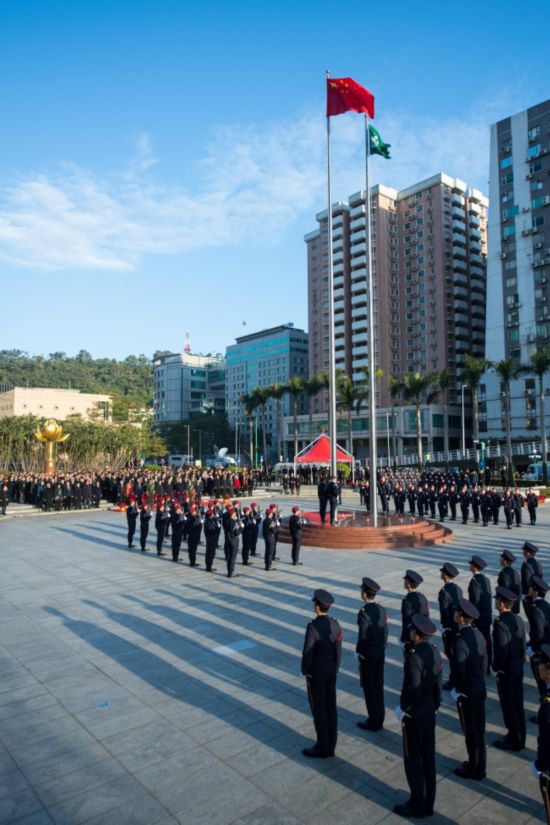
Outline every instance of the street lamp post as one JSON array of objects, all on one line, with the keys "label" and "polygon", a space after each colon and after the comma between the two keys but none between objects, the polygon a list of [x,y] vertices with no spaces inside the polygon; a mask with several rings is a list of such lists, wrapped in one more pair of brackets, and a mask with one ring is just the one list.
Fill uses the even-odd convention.
[{"label": "street lamp post", "polygon": [[391,459],[390,442],[389,421],[390,417],[390,413],[386,411],[386,420],[387,442],[387,462],[388,468],[391,468]]},{"label": "street lamp post", "polygon": [[462,457],[464,458],[466,454],[466,448],[465,425],[465,414],[464,391],[468,385],[462,383],[461,388],[461,417],[462,439]]}]

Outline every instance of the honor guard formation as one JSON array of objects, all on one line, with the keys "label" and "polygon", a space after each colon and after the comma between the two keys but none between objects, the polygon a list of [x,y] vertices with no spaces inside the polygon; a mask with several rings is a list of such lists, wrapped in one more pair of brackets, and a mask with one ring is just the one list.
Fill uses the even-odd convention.
[{"label": "honor guard formation", "polygon": [[[488,678],[494,673],[502,715],[503,735],[491,744],[497,749],[519,753],[525,749],[526,731],[523,689],[525,659],[529,660],[540,698],[539,712],[528,721],[538,726],[537,755],[530,768],[540,785],[548,823],[550,819],[550,607],[545,596],[550,589],[537,558],[538,547],[528,540],[522,546],[523,562],[519,570],[515,568],[516,556],[507,549],[500,554],[500,571],[493,591],[485,571],[487,564],[478,554],[469,559],[471,576],[464,591],[458,582],[461,573],[448,561],[439,568],[442,585],[438,595],[437,626],[427,598],[421,591],[423,577],[415,570],[406,570],[403,578],[405,595],[402,600],[400,640],[404,661],[401,695],[395,714],[402,727],[404,769],[410,792],[409,800],[395,805],[393,811],[402,817],[423,818],[433,815],[436,792],[436,722],[443,691],[450,691],[465,741],[465,759],[453,769],[456,776],[479,784],[486,776],[485,708]],[[342,656],[342,630],[337,620],[328,614],[335,601],[329,592],[320,588],[313,593],[314,618],[307,626],[300,669],[305,677],[316,736],[315,744],[302,750],[305,757],[322,759],[334,757],[337,743],[336,679]],[[384,668],[388,634],[388,614],[378,599],[381,588],[372,578],[364,577],[360,585],[361,606],[357,616],[358,632],[356,646],[360,684],[365,700],[366,718],[357,721],[357,728],[374,734],[385,726]],[[519,614],[521,605],[527,619],[527,625]],[[435,639],[441,637],[441,651]]]}]

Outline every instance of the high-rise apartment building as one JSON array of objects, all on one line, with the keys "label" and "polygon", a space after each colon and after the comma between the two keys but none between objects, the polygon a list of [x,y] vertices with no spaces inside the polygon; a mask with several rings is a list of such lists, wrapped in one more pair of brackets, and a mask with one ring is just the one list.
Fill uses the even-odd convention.
[{"label": "high-rise apartment building", "polygon": [[154,391],[154,420],[156,424],[186,420],[194,414],[210,410],[223,412],[225,408],[225,360],[221,355],[205,356],[185,352],[162,356],[153,362]]},{"label": "high-rise apartment building", "polygon": [[[257,387],[264,387],[276,384],[285,385],[291,377],[308,378],[308,334],[289,323],[236,338],[236,344],[226,347],[226,392],[228,420],[231,425],[238,427],[243,444],[247,444],[247,425],[244,406],[240,400],[241,396],[249,394]],[[275,440],[277,423],[277,408],[276,401],[272,399],[266,403],[266,434],[272,445],[271,457],[277,461]],[[282,416],[292,414],[292,398],[286,393],[280,400],[281,430],[282,436]],[[301,415],[307,411],[306,397],[298,396],[298,411]]]},{"label": "high-rise apartment building", "polygon": [[[486,222],[487,200],[482,194],[456,178],[439,174],[401,191],[378,185],[371,191],[372,233],[372,257],[374,288],[375,364],[384,373],[378,384],[377,404],[385,407],[390,403],[389,378],[400,378],[405,372],[436,373],[447,367],[457,376],[468,353],[480,358],[484,354],[486,272]],[[369,364],[368,339],[366,259],[367,248],[365,191],[333,205],[333,236],[335,355],[336,368],[344,370],[355,382],[364,378],[364,370]],[[305,237],[308,251],[308,288],[310,345],[309,368],[311,375],[327,369],[329,353],[328,314],[328,223],[326,210],[317,215],[319,228]]]},{"label": "high-rise apartment building", "polygon": [[[491,127],[490,172],[489,247],[487,284],[488,294],[488,317],[486,339],[486,356],[494,363],[511,357],[519,364],[527,366],[534,351],[550,344],[550,99],[498,122]],[[525,374],[512,382],[510,396],[512,434],[516,440],[532,440],[540,426],[540,416],[537,409],[538,380]],[[480,431],[502,439],[504,429],[502,395],[504,388],[498,374],[488,372],[484,379],[480,404]],[[546,376],[546,386],[550,388],[550,377]]]}]

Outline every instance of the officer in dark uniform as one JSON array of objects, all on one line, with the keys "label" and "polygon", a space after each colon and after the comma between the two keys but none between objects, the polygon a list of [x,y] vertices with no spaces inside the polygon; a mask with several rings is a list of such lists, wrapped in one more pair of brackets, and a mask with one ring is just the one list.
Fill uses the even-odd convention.
[{"label": "officer in dark uniform", "polygon": [[332,476],[326,485],[325,491],[328,505],[329,505],[330,515],[330,524],[333,525],[337,519],[337,510],[340,494],[340,489],[335,476]]},{"label": "officer in dark uniform", "polygon": [[293,566],[303,565],[299,560],[303,530],[306,522],[301,513],[300,507],[294,506],[292,509],[292,514],[289,519],[289,530],[292,541],[291,555]]},{"label": "officer in dark uniform", "polygon": [[479,619],[476,620],[475,625],[481,632],[486,642],[488,665],[488,673],[489,675],[492,659],[492,643],[491,636],[492,614],[492,601],[491,586],[488,578],[482,571],[487,567],[487,563],[478,555],[474,555],[470,560],[470,569],[473,575],[468,587],[468,598],[479,611]]},{"label": "officer in dark uniform", "polygon": [[521,582],[519,572],[511,565],[516,561],[516,557],[510,550],[504,550],[501,554],[500,559],[501,569],[497,581],[497,585],[505,588],[515,593],[517,598],[512,605],[512,612],[518,615],[520,608]]},{"label": "officer in dark uniform", "polygon": [[525,560],[522,565],[521,570],[521,585],[523,597],[522,602],[527,619],[529,620],[529,611],[532,601],[532,599],[529,593],[533,576],[537,576],[543,579],[543,569],[541,565],[535,557],[538,551],[538,547],[531,542],[526,541],[523,546],[523,555]]},{"label": "officer in dark uniform", "polygon": [[356,649],[359,665],[360,684],[363,690],[367,711],[367,719],[358,721],[357,726],[364,730],[377,731],[382,729],[385,715],[384,698],[384,671],[385,651],[388,635],[388,618],[385,608],[374,602],[376,595],[380,590],[380,586],[373,580],[366,577],[362,579],[361,595],[364,605],[359,611],[357,619],[358,629],[358,636]]},{"label": "officer in dark uniform", "polygon": [[328,591],[320,589],[314,592],[312,601],[316,618],[307,625],[302,657],[301,670],[306,679],[308,696],[313,717],[317,740],[315,746],[303,749],[305,757],[324,758],[334,756],[337,738],[336,676],[341,662],[342,642],[342,630],[336,619],[328,616],[328,612],[335,599]]},{"label": "officer in dark uniform", "polygon": [[479,630],[471,623],[479,618],[479,612],[471,602],[461,597],[455,616],[455,621],[458,627],[453,644],[453,670],[455,687],[451,693],[456,702],[463,732],[465,736],[468,760],[453,770],[458,777],[478,780],[484,779],[486,774],[485,717],[487,658],[485,641]]},{"label": "officer in dark uniform", "polygon": [[319,510],[320,520],[323,525],[325,522],[326,514],[327,500],[326,487],[327,483],[324,477],[321,478],[317,486],[317,490],[319,503]]},{"label": "officer in dark uniform", "polygon": [[407,648],[411,646],[410,636],[412,628],[412,617],[417,614],[429,619],[429,605],[425,596],[417,590],[419,586],[423,581],[423,577],[420,574],[413,570],[408,569],[405,573],[404,580],[404,586],[407,593],[403,599],[401,606],[402,628],[400,639],[401,643]]},{"label": "officer in dark uniform", "polygon": [[550,825],[550,645],[544,644],[541,649],[538,666],[539,670],[538,680],[546,686],[543,694],[537,716],[539,731],[537,745],[537,756],[531,766],[532,773],[539,781],[548,825]]},{"label": "officer in dark uniform", "polygon": [[402,725],[405,772],[410,789],[410,797],[407,802],[395,805],[393,811],[401,817],[424,817],[433,815],[436,785],[435,746],[435,733],[436,713],[441,701],[443,663],[438,648],[429,642],[436,632],[436,627],[428,618],[416,614],[411,621],[411,647],[406,651],[402,692],[396,714]]},{"label": "officer in dark uniform", "polygon": [[530,487],[526,495],[526,501],[527,507],[529,514],[530,519],[530,523],[533,527],[536,523],[536,511],[538,507],[538,498],[536,494]]},{"label": "officer in dark uniform", "polygon": [[227,578],[233,578],[238,577],[234,570],[239,550],[239,538],[242,533],[242,524],[237,509],[233,507],[229,512],[230,516],[229,522],[227,528],[228,542],[229,546],[226,558],[227,566]]},{"label": "officer in dark uniform", "polygon": [[219,537],[221,530],[221,522],[220,518],[215,512],[213,508],[209,508],[206,512],[205,518],[204,529],[206,547],[205,558],[206,572],[214,572],[217,570],[213,566],[215,556]]},{"label": "officer in dark uniform", "polygon": [[543,644],[550,644],[550,606],[545,600],[546,594],[550,588],[544,580],[538,576],[533,576],[531,582],[529,593],[531,604],[529,611],[529,645],[527,649],[533,673],[535,677],[541,699],[545,691],[545,684],[540,681],[538,667],[538,657]]},{"label": "officer in dark uniform", "polygon": [[454,638],[458,628],[455,622],[455,614],[458,608],[458,602],[462,595],[462,589],[453,581],[458,574],[458,570],[453,564],[446,562],[440,569],[441,579],[445,582],[438,595],[443,646],[450,665],[450,675],[442,687],[446,690],[450,690],[453,686],[453,669],[452,662]]},{"label": "officer in dark uniform", "polygon": [[503,750],[521,751],[525,746],[526,733],[523,696],[523,673],[526,645],[525,631],[523,622],[518,615],[513,613],[512,607],[518,596],[506,588],[497,586],[495,598],[496,607],[499,613],[493,624],[493,666],[496,676],[498,693],[507,734],[504,738],[494,741],[493,746]]},{"label": "officer in dark uniform", "polygon": [[135,534],[138,515],[139,515],[139,511],[137,507],[135,498],[132,498],[126,511],[126,514],[128,530],[127,539],[129,548],[133,548],[133,538]]},{"label": "officer in dark uniform", "polygon": [[140,546],[142,552],[146,552],[146,545],[149,529],[149,523],[152,517],[152,513],[146,505],[142,505],[140,512]]}]

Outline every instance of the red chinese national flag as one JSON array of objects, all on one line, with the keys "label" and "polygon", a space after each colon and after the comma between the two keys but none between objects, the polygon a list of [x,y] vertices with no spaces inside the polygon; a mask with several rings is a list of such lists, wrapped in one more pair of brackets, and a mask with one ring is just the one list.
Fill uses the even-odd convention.
[{"label": "red chinese national flag", "polygon": [[374,118],[375,109],[374,104],[374,97],[371,92],[366,89],[351,78],[327,78],[327,117],[341,114],[350,111],[361,113],[367,113],[369,117]]}]

